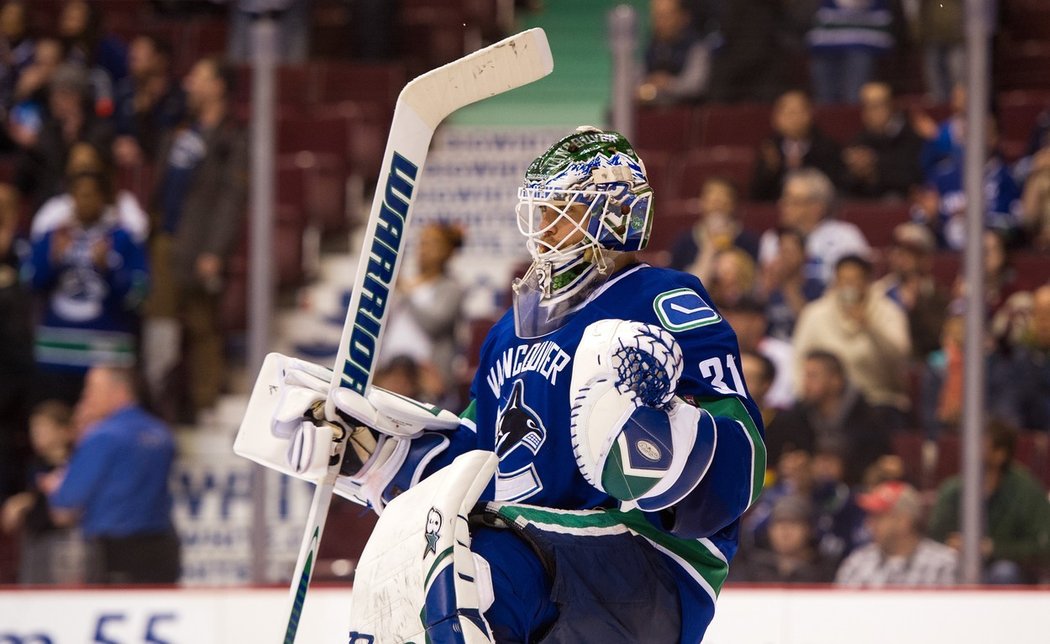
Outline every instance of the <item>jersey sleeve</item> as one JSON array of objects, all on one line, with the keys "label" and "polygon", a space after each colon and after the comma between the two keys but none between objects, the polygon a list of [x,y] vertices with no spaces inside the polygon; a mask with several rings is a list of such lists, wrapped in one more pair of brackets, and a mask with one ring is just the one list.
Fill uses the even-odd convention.
[{"label": "jersey sleeve", "polygon": [[679,396],[704,411],[699,422],[713,425],[716,438],[715,448],[710,467],[700,484],[675,506],[664,522],[675,535],[692,538],[710,536],[734,522],[757,498],[762,488],[766,465],[764,429],[759,411],[749,394],[742,375],[739,351],[735,333],[710,302],[710,298],[697,279],[683,277],[681,286],[661,293],[652,302],[657,322],[673,334],[681,346],[683,355],[683,372],[677,391]]}]

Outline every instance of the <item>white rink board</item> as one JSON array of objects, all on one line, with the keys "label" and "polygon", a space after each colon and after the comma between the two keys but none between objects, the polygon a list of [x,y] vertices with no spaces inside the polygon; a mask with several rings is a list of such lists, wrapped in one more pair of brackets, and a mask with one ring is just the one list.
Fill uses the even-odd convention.
[{"label": "white rink board", "polygon": [[[929,644],[985,644],[989,642],[1032,644],[1047,642],[1046,616],[1050,614],[1050,591],[875,591],[871,592],[729,588],[723,594],[705,644]],[[213,644],[243,642],[262,644],[282,641],[288,598],[286,589],[218,589],[78,591],[74,590],[0,590],[0,642],[18,644],[78,644],[86,642],[117,644]],[[317,587],[310,590],[300,632],[299,642],[345,644],[350,590]]]},{"label": "white rink board", "polygon": [[703,644],[985,644],[1001,642],[1011,644],[1046,644],[1049,640],[1046,617],[1050,614],[1050,590],[1024,590],[886,591],[746,589],[730,588],[723,591],[717,605],[715,617]]},{"label": "white rink board", "polygon": [[[287,589],[228,589],[141,590],[123,589],[96,591],[60,590],[0,590],[0,643],[7,644],[230,644],[241,643],[266,644],[282,642],[290,605]],[[317,587],[309,591],[297,642],[344,644],[347,640],[350,591]]]}]

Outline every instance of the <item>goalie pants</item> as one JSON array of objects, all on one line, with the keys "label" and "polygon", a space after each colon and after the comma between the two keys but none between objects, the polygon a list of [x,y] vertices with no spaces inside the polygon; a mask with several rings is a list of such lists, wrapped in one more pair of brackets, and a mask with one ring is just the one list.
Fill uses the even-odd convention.
[{"label": "goalie pants", "polygon": [[531,523],[523,528],[504,529],[483,526],[472,531],[472,549],[491,565],[495,601],[485,614],[498,643],[587,644],[611,644],[643,642],[649,644],[676,643],[680,641],[681,609],[675,580],[664,558],[645,540],[629,533],[605,534],[565,534],[541,529]]}]

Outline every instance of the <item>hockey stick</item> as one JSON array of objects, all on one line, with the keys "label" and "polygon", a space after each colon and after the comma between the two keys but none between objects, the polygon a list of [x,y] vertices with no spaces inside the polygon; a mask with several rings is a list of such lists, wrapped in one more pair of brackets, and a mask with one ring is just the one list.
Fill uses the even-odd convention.
[{"label": "hockey stick", "polygon": [[[330,388],[348,387],[364,395],[370,387],[388,313],[387,303],[401,264],[404,234],[408,227],[416,188],[433,134],[440,122],[454,111],[469,104],[538,80],[553,71],[553,61],[543,29],[530,29],[421,75],[407,84],[398,97],[381,168],[380,182],[374,196]],[[336,457],[315,490],[291,588],[292,602],[284,643],[293,644],[346,445],[345,436],[336,445]],[[334,397],[329,395],[325,410],[327,418],[336,418]]]}]

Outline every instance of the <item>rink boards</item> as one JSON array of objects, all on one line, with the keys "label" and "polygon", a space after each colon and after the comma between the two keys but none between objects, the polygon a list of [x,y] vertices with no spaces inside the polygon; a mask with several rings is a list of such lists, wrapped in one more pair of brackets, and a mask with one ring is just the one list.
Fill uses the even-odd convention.
[{"label": "rink boards", "polygon": [[[721,596],[717,615],[704,644],[885,644],[974,644],[999,641],[1020,644],[1046,643],[1046,615],[1050,614],[1050,590],[850,591],[811,589],[798,590],[727,588]],[[7,644],[69,644],[91,642],[106,644],[216,644],[234,642],[279,642],[283,633],[287,596],[286,589],[224,589],[0,590],[0,642]],[[319,587],[312,589],[301,626],[302,642],[343,644],[346,640],[346,616],[351,590]]]}]

